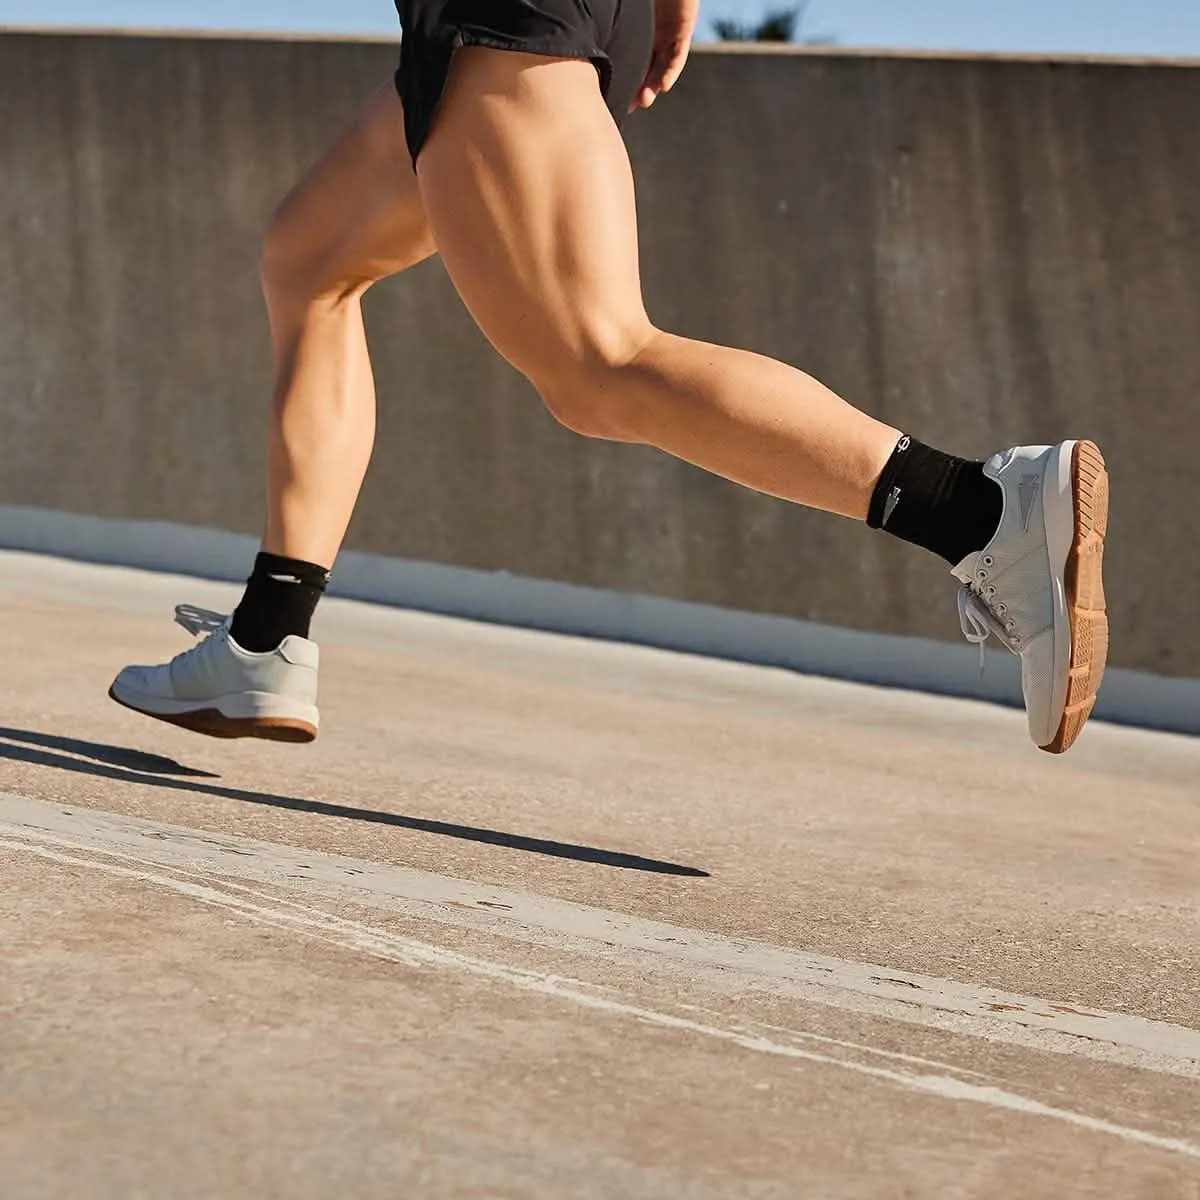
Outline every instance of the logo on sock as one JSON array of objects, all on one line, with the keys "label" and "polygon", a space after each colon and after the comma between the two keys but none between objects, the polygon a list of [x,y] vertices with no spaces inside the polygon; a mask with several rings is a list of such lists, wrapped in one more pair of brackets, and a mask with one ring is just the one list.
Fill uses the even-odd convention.
[{"label": "logo on sock", "polygon": [[892,487],[885,504],[882,520],[882,527],[886,527],[892,516],[899,502],[901,495],[901,489],[898,487]]},{"label": "logo on sock", "polygon": [[903,452],[908,450],[911,445],[911,437],[905,434],[900,440],[895,448],[895,452]]},{"label": "logo on sock", "polygon": [[1028,474],[1022,477],[1018,485],[1018,494],[1022,527],[1026,534],[1029,530],[1033,511],[1041,485],[1041,480],[1038,475]]}]

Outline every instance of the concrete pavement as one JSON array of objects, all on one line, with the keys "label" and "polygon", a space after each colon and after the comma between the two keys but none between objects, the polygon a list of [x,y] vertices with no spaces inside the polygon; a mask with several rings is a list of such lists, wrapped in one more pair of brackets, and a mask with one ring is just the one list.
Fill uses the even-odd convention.
[{"label": "concrete pavement", "polygon": [[1097,725],[1062,762],[1037,754],[1012,711],[661,653],[337,602],[321,610],[323,736],[310,749],[207,741],[120,710],[103,693],[119,665],[164,659],[187,641],[168,619],[176,601],[228,607],[236,588],[5,553],[0,565],[0,1186],[5,1198],[169,1196],[674,1197],[1200,1197],[1200,742]]}]

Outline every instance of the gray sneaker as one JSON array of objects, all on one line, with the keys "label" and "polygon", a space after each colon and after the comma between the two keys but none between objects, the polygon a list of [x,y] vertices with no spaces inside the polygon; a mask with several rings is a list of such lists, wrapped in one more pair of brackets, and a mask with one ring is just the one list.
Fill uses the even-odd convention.
[{"label": "gray sneaker", "polygon": [[175,620],[193,635],[205,635],[202,641],[167,664],[156,666],[128,666],[118,674],[109,691],[110,697],[127,708],[199,733],[222,738],[250,737],[289,742],[311,742],[316,737],[320,719],[316,705],[319,649],[315,642],[296,636],[287,636],[276,650],[254,654],[239,647],[230,636],[230,617],[184,604],[176,608]]},{"label": "gray sneaker", "polygon": [[1022,680],[1031,738],[1044,751],[1061,754],[1074,743],[1092,712],[1105,669],[1108,646],[1108,629],[1102,573],[1103,550],[1108,518],[1109,488],[1104,458],[1090,441],[1069,441],[1053,446],[1021,446],[991,457],[983,470],[1003,490],[1003,515],[995,537],[982,551],[968,555],[952,572],[963,584],[958,601],[964,636],[981,647],[992,635],[1022,660]]}]

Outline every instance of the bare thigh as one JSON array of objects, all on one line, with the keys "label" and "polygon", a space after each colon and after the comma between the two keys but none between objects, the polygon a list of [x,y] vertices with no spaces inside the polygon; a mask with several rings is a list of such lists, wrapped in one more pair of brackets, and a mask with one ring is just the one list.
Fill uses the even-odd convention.
[{"label": "bare thigh", "polygon": [[402,105],[390,81],[374,93],[349,127],[280,204],[273,217],[263,250],[263,278],[270,300],[302,302],[323,297],[339,298],[363,290],[374,281],[397,273],[433,254],[436,249],[425,215],[424,206],[405,143]]},{"label": "bare thigh", "polygon": [[600,94],[595,70],[591,63],[471,48],[458,52],[445,95],[416,169],[438,250],[461,298],[496,349],[540,388],[548,402],[559,381],[586,371],[591,361],[630,361],[653,332],[645,313],[640,288],[633,180],[624,145]]}]

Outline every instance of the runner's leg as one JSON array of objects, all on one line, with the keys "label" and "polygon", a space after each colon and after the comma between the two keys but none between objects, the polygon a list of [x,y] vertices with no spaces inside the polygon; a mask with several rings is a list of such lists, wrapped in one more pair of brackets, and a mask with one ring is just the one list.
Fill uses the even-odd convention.
[{"label": "runner's leg", "polygon": [[135,711],[213,736],[308,741],[317,736],[318,647],[308,638],[309,624],[353,511],[373,444],[375,396],[360,307],[361,296],[376,280],[402,270],[434,252],[404,138],[402,105],[390,81],[369,101],[355,123],[280,206],[268,234],[261,263],[276,358],[277,380],[270,422],[267,519],[263,547],[231,624],[218,615],[184,606],[176,616],[190,631],[208,635],[200,646],[164,665],[125,667],[114,680],[109,695]]},{"label": "runner's leg", "polygon": [[1101,570],[1108,483],[1101,452],[1090,442],[1014,448],[975,464],[932,449],[851,408],[810,377],[763,357],[672,336],[656,329],[645,314],[640,290],[632,180],[626,153],[587,63],[470,48],[460,52],[417,170],[430,224],[446,267],[472,314],[500,352],[529,377],[557,417],[583,433],[650,444],[762,492],[859,518],[944,556],[964,586],[959,599],[964,633],[979,644],[994,636],[1020,657],[1031,738],[1043,748],[1059,754],[1073,743],[1090,714],[1103,673],[1107,643]]}]

